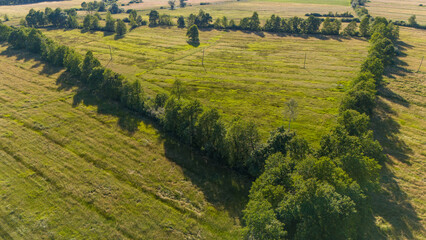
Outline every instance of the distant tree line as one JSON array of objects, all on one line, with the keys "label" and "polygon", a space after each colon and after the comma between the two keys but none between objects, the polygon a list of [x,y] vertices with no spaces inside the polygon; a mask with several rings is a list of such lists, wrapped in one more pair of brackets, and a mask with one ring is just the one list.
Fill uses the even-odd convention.
[{"label": "distant tree line", "polygon": [[308,13],[304,15],[308,17],[310,16],[319,17],[342,17],[351,18],[355,17],[350,13],[348,12],[340,13],[336,13],[330,12],[326,14],[314,13]]},{"label": "distant tree line", "polygon": [[[0,5],[16,5],[29,4],[41,2],[56,1],[58,0],[0,0]],[[60,0],[58,1],[63,1],[61,0]]]},{"label": "distant tree line", "polygon": [[[297,17],[285,19],[273,14],[262,27],[258,15],[255,11],[251,17],[242,18],[238,24],[233,20],[228,20],[228,17],[217,18],[214,23],[211,15],[202,10],[197,14],[192,14],[186,19],[182,16],[178,17],[177,22],[177,27],[182,28],[196,26],[200,29],[212,28],[220,30],[227,29],[232,30],[255,31],[253,32],[263,31],[275,33],[308,34],[338,35],[342,33],[349,36],[354,36],[358,35],[356,20],[351,21],[347,28],[341,31],[341,21],[337,19],[333,19],[328,17],[324,19],[318,18],[312,15],[305,19]],[[90,31],[100,30],[104,31],[115,32],[119,35],[123,35],[127,32],[126,25],[122,22],[129,23],[131,29],[141,26],[148,25],[151,27],[164,26],[173,26],[174,24],[171,16],[166,14],[161,14],[155,10],[150,10],[148,21],[142,19],[135,10],[128,11],[130,15],[122,20],[114,20],[109,10],[105,20],[106,24],[103,28],[99,24],[100,16],[98,13],[92,14],[87,14],[84,18],[82,26],[77,22],[77,13],[75,9],[71,9],[63,11],[59,8],[53,10],[47,7],[44,11],[36,11],[31,9],[25,19],[25,25],[32,27],[43,27],[49,24],[61,28],[82,28],[83,30]]]},{"label": "distant tree line", "polygon": [[[245,230],[248,239],[348,239],[363,238],[364,220],[369,213],[368,195],[377,189],[380,165],[378,163],[384,158],[380,144],[373,139],[372,132],[369,128],[369,120],[372,115],[376,100],[376,90],[382,83],[384,68],[392,64],[395,53],[394,44],[399,36],[398,27],[384,18],[364,18],[363,35],[370,37],[369,57],[363,62],[359,75],[354,79],[341,104],[337,124],[328,135],[323,136],[318,148],[311,147],[307,141],[288,128],[280,127],[272,131],[266,144],[261,142],[259,131],[254,123],[236,117],[229,123],[224,122],[218,109],[203,107],[199,101],[185,99],[186,88],[181,81],[176,80],[169,94],[161,93],[152,98],[146,96],[139,81],[130,82],[123,76],[103,67],[90,50],[83,57],[70,48],[53,42],[36,29],[8,27],[0,24],[0,41],[8,41],[13,48],[24,49],[41,55],[42,59],[51,64],[65,67],[69,73],[87,87],[97,91],[106,99],[117,101],[133,112],[151,117],[161,125],[166,133],[195,148],[219,163],[256,178],[249,195],[249,202],[244,212]],[[255,17],[246,24],[258,25]],[[190,27],[196,27],[195,23]]]}]

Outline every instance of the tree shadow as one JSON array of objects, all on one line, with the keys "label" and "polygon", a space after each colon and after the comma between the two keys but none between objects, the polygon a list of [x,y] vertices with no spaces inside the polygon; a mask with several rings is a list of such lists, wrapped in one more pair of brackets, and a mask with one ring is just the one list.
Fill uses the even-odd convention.
[{"label": "tree shadow", "polygon": [[374,113],[371,118],[372,129],[374,129],[374,136],[376,140],[378,140],[383,148],[384,153],[389,155],[404,163],[409,164],[409,157],[408,155],[412,153],[412,149],[397,135],[400,133],[400,124],[395,121],[392,117],[396,112],[392,110],[390,106],[384,102],[381,98],[378,98],[376,108]]},{"label": "tree shadow", "polygon": [[374,136],[380,143],[383,148],[383,152],[387,157],[382,164],[380,183],[381,188],[378,192],[370,194],[371,200],[371,214],[366,219],[366,226],[368,234],[367,239],[388,239],[390,235],[399,238],[414,239],[413,231],[419,231],[423,233],[424,229],[420,221],[421,221],[414,208],[410,203],[407,194],[401,189],[396,177],[389,167],[392,164],[391,157],[410,166],[409,156],[414,151],[398,136],[401,126],[393,118],[397,113],[383,100],[385,99],[400,104],[405,107],[409,107],[409,102],[389,89],[383,87],[379,89],[379,95],[375,111],[371,119],[372,129],[374,129]]},{"label": "tree shadow", "polygon": [[110,36],[115,34],[115,32],[103,31],[103,36],[106,37]]},{"label": "tree shadow", "polygon": [[241,217],[243,209],[248,201],[248,193],[250,189],[251,183],[246,176],[224,167],[208,158],[189,146],[181,143],[172,137],[164,134],[161,127],[156,121],[146,117],[127,109],[118,102],[106,99],[96,90],[83,85],[81,82],[70,76],[69,72],[63,72],[56,81],[59,90],[68,90],[72,89],[76,92],[73,98],[72,106],[76,107],[80,104],[97,107],[97,113],[107,115],[113,116],[118,118],[117,125],[131,136],[137,131],[141,122],[160,131],[161,135],[159,141],[163,142],[165,153],[165,157],[169,160],[179,165],[188,179],[204,193],[206,200],[217,208],[226,210],[231,217]]},{"label": "tree shadow", "polygon": [[198,41],[187,41],[188,44],[194,47],[196,47],[200,46],[200,42]]},{"label": "tree shadow", "polygon": [[116,34],[114,37],[114,40],[119,40],[124,38],[126,36],[124,35],[120,35]]},{"label": "tree shadow", "polygon": [[8,45],[4,44],[0,46],[8,46],[7,49],[1,52],[0,55],[5,56],[9,58],[11,57],[15,57],[17,61],[22,61],[27,62],[32,60],[37,62],[30,68],[37,68],[41,66],[42,66],[42,70],[39,73],[43,75],[50,75],[55,74],[61,71],[63,69],[59,67],[50,66],[46,64],[42,64],[42,60],[40,56],[39,55],[17,49],[15,49]]},{"label": "tree shadow", "polygon": [[370,239],[388,239],[388,236],[396,236],[397,238],[410,239],[414,239],[413,231],[424,232],[424,227],[422,226],[420,218],[411,204],[407,195],[400,187],[393,172],[385,165],[383,165],[381,171],[381,176],[380,183],[381,189],[376,193],[371,194],[371,214],[368,218],[369,225],[374,228],[368,232],[372,235],[367,238]]},{"label": "tree shadow", "polygon": [[207,201],[211,203],[217,208],[226,210],[233,219],[234,217],[242,218],[242,211],[245,207],[248,201],[248,195],[251,185],[251,184],[247,177],[225,167],[221,166],[218,162],[214,163],[210,162],[212,160],[204,157],[192,149],[169,138],[167,138],[164,143],[165,155],[168,159],[172,159],[176,163],[181,166],[185,175],[192,183],[200,188],[203,192]]}]

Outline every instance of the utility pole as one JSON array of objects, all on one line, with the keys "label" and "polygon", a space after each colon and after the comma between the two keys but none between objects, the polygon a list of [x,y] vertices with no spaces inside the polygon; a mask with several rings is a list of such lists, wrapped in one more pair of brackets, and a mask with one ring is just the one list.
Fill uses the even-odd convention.
[{"label": "utility pole", "polygon": [[304,65],[304,67],[302,68],[306,69],[306,59],[307,55],[305,51]]},{"label": "utility pole", "polygon": [[109,44],[110,54],[110,59],[106,66],[105,66],[106,68],[113,59],[112,58],[112,49],[110,45]]},{"label": "utility pole", "polygon": [[206,73],[206,69],[204,65],[204,58],[205,54],[205,50],[203,47],[203,54],[202,61],[202,65]]},{"label": "utility pole", "polygon": [[419,72],[423,62],[424,58],[424,56],[423,56],[419,67],[416,73],[418,73]]}]

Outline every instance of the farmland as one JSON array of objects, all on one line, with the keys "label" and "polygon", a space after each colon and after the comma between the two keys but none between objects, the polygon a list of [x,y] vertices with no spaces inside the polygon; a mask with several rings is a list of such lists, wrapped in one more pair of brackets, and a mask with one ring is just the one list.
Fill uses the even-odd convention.
[{"label": "farmland", "polygon": [[[83,87],[62,68],[57,68],[43,62],[38,55],[3,44],[0,48],[0,239],[87,239],[97,239],[101,236],[110,239],[243,239],[245,223],[242,218],[253,179],[205,156],[166,134],[160,124],[127,109],[117,102],[98,98],[96,90]],[[143,26],[135,28],[122,37],[102,31],[85,32],[79,29],[65,30],[48,27],[41,29],[46,36],[83,54],[90,49],[103,65],[133,81],[139,81],[146,96],[153,97],[159,93],[170,93],[175,80],[182,80],[185,89],[184,100],[198,100],[206,107],[219,109],[227,128],[236,116],[255,124],[259,129],[263,143],[269,136],[269,132],[288,123],[284,115],[287,100],[292,99],[298,102],[297,117],[290,127],[316,148],[321,138],[336,126],[340,103],[351,85],[368,53],[369,43],[365,38],[335,36],[278,34],[238,31],[200,30],[200,47],[188,46],[185,28]],[[369,124],[387,157],[381,164],[379,190],[371,195],[371,215],[362,234],[369,239],[425,239],[426,216],[425,179],[426,145],[425,96],[426,62],[419,68],[420,62],[426,51],[426,31],[401,26],[396,65],[385,69],[384,86],[378,87],[377,104]],[[146,0],[123,8],[135,8],[146,21],[151,8],[155,8],[162,14],[170,14],[175,22],[179,15],[187,16],[203,8],[215,18],[224,16],[237,21],[257,11],[262,24],[272,13],[284,17],[302,16],[306,13],[353,12],[347,0],[288,0],[210,1],[190,0],[188,7],[172,11],[161,7],[167,6],[167,1]],[[373,16],[384,16],[394,20],[404,20],[416,13],[418,23],[425,24],[426,18],[418,0],[400,1],[371,0],[366,6]],[[6,25],[17,25],[30,8],[78,7],[82,0],[0,7],[0,15],[9,14],[12,20]],[[129,15],[123,13],[112,16],[123,19]],[[200,2],[210,2],[205,6],[200,6]]]},{"label": "farmland", "polygon": [[[397,0],[373,0],[367,4],[367,8],[373,16],[382,16],[386,17],[395,21],[407,21],[412,15],[416,15],[418,24],[426,25],[426,5],[424,1],[418,0],[399,1]],[[423,6],[419,5],[423,4]]]},{"label": "farmland", "polygon": [[[83,53],[91,49],[105,66],[110,60],[110,45],[113,50],[113,61],[107,66],[131,79],[141,81],[148,91],[158,92],[170,89],[176,79],[182,80],[188,89],[188,96],[199,100],[208,106],[219,108],[229,120],[236,115],[255,122],[261,127],[263,136],[267,136],[269,131],[285,123],[284,117],[284,103],[292,97],[298,101],[300,108],[299,116],[293,127],[309,140],[318,141],[321,135],[327,132],[330,125],[334,123],[340,100],[346,85],[356,74],[362,60],[365,56],[367,44],[364,40],[336,38],[323,39],[319,36],[300,37],[268,35],[262,36],[240,32],[209,31],[201,32],[201,45],[198,49],[188,45],[184,37],[185,31],[175,28],[156,28],[142,27],[134,30],[121,39],[115,41],[113,36],[104,36],[102,32],[82,33],[78,30],[68,31],[58,30],[44,32],[49,36],[63,43],[74,47]],[[204,50],[204,61],[205,71],[202,65],[203,48]],[[303,68],[306,53],[306,69]]]},{"label": "farmland", "polygon": [[375,132],[389,158],[382,170],[382,190],[375,200],[375,209],[377,215],[381,216],[377,222],[380,228],[384,229],[388,239],[424,239],[425,233],[426,206],[424,177],[426,157],[425,146],[426,141],[425,90],[426,67],[424,65],[419,69],[421,59],[426,50],[426,31],[402,28],[400,36],[402,49],[404,53],[399,59],[401,67],[390,71],[387,80],[389,84],[382,91],[379,98],[380,106],[377,113],[378,117],[373,122]]},{"label": "farmland", "polygon": [[[30,235],[36,238],[93,238],[100,235],[112,238],[133,238],[137,235],[155,239],[210,238],[232,239],[239,235],[239,217],[249,186],[248,181],[243,177],[214,165],[207,165],[202,158],[164,139],[149,121],[137,118],[111,104],[95,107],[96,100],[74,92],[66,83],[56,84],[63,72],[58,69],[52,69],[25,53],[11,52],[2,46],[0,60],[2,68],[0,75],[1,86],[0,91],[1,110],[0,115],[0,177],[1,181],[0,236],[4,238],[25,238]],[[130,132],[132,126],[139,130]]]}]

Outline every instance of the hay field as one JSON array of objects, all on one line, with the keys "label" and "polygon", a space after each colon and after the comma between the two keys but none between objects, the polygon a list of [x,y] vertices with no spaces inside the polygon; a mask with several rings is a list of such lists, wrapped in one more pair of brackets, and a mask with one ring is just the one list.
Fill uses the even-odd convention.
[{"label": "hay field", "polygon": [[[188,88],[188,97],[198,99],[208,106],[220,108],[228,121],[238,115],[249,121],[253,121],[260,126],[263,136],[267,136],[269,131],[285,123],[283,114],[285,102],[292,98],[299,102],[299,115],[293,127],[310,141],[317,142],[334,122],[345,87],[358,71],[361,61],[366,56],[367,42],[363,40],[336,38],[323,39],[319,36],[302,37],[294,36],[279,36],[267,34],[261,36],[241,32],[205,31],[200,34],[202,45],[196,49],[186,43],[185,30],[178,29],[140,27],[129,33],[122,39],[114,40],[114,36],[104,36],[102,32],[90,33],[82,33],[78,30],[68,31],[58,30],[46,31],[45,34],[67,45],[73,46],[82,53],[91,49],[104,65],[110,61],[110,45],[113,50],[113,61],[107,66],[131,79],[142,81],[147,93],[168,91],[176,79],[182,80]],[[204,53],[204,69],[202,65],[203,49]],[[306,69],[303,68],[306,54]]]},{"label": "hay field", "polygon": [[46,66],[31,55],[24,52],[17,52],[2,46],[0,50],[0,193],[0,238],[26,238],[85,239],[103,237],[111,239],[133,239],[137,238],[164,239],[202,238],[213,239],[236,239],[240,234],[240,213],[245,204],[249,183],[247,179],[231,171],[206,163],[205,159],[183,147],[163,138],[152,123],[123,110],[116,104],[103,102],[93,98],[92,94],[82,91],[78,92],[67,83],[67,76],[62,70]]}]

